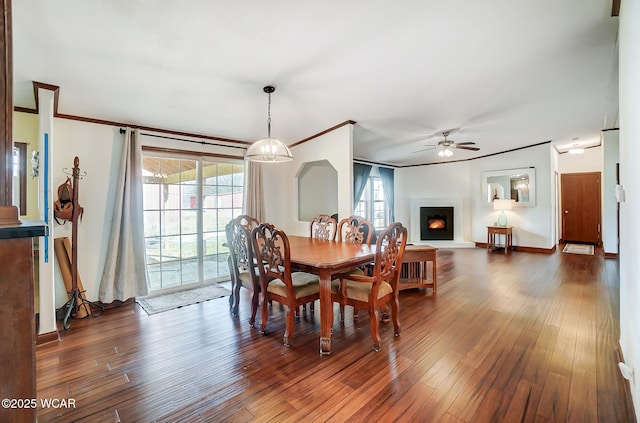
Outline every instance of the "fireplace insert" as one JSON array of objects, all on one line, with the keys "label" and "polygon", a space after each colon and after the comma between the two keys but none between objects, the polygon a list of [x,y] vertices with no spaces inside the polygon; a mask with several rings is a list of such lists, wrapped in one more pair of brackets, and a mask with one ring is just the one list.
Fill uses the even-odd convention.
[{"label": "fireplace insert", "polygon": [[420,207],[420,240],[454,240],[454,207]]}]

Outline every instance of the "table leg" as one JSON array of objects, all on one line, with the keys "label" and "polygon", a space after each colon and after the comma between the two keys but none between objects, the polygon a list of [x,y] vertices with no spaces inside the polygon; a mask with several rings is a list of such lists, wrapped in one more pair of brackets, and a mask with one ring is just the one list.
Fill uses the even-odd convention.
[{"label": "table leg", "polygon": [[331,352],[331,332],[333,324],[333,305],[331,297],[331,276],[328,270],[321,269],[319,274],[320,296],[320,318],[321,322],[320,329],[320,355],[329,355]]},{"label": "table leg", "polygon": [[433,293],[436,294],[437,290],[437,276],[436,257],[436,253],[434,252],[432,257],[432,261],[433,281]]}]

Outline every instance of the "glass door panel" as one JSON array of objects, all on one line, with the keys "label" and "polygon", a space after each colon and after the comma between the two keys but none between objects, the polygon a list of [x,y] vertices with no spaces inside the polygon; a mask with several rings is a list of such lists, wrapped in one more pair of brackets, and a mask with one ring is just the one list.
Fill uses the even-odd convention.
[{"label": "glass door panel", "polygon": [[151,290],[156,291],[212,280],[228,278],[229,272],[227,261],[229,253],[226,243],[225,226],[230,219],[242,213],[244,177],[244,164],[220,163],[194,158],[159,157],[144,153],[143,162],[145,238],[147,263]]}]

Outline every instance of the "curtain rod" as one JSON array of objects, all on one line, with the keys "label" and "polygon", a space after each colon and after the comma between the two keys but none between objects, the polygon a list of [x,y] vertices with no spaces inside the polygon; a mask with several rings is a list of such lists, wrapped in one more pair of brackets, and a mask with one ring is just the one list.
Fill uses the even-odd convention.
[{"label": "curtain rod", "polygon": [[[194,143],[204,145],[217,146],[240,149],[246,150],[247,147],[234,146],[230,145],[214,143],[205,141],[200,141],[178,138],[163,135],[159,135],[150,133],[142,133],[141,131],[141,135],[173,140]],[[120,127],[120,133],[123,134],[126,132],[126,129]]]},{"label": "curtain rod", "polygon": [[370,165],[378,167],[383,167],[387,168],[396,169],[400,167],[400,166],[391,165],[370,161],[359,159],[355,159],[355,158],[351,160],[355,163]]}]

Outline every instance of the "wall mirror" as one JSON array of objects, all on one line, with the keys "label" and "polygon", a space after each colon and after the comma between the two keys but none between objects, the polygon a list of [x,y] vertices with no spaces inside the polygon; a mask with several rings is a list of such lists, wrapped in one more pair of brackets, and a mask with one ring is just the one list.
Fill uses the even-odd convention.
[{"label": "wall mirror", "polygon": [[482,172],[482,202],[486,205],[491,205],[494,199],[510,199],[514,200],[514,207],[535,207],[535,168],[531,167]]},{"label": "wall mirror", "polygon": [[302,165],[297,175],[298,181],[298,220],[303,221],[308,221],[320,214],[325,214],[332,215],[338,213],[338,174],[336,169],[330,164],[328,160],[319,160],[321,161],[307,162]]}]

